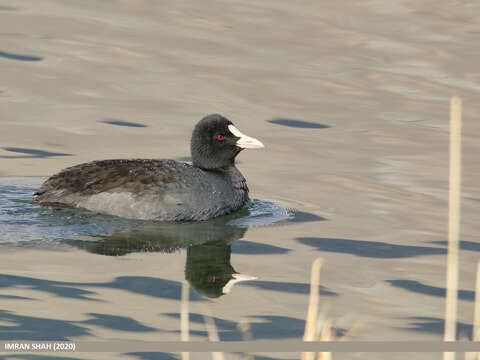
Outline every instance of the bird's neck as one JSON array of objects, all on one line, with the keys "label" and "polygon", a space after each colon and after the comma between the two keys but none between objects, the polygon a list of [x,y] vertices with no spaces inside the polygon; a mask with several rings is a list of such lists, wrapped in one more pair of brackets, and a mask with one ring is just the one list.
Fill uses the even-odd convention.
[{"label": "bird's neck", "polygon": [[222,170],[224,174],[228,177],[232,184],[234,188],[243,190],[244,191],[246,196],[248,196],[248,190],[249,192],[247,185],[246,180],[240,171],[233,165],[228,167],[227,167]]}]

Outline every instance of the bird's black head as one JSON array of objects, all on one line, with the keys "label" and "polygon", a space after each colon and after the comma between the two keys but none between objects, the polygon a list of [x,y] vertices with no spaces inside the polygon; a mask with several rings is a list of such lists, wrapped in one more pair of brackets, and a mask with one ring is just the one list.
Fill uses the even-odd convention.
[{"label": "bird's black head", "polygon": [[191,153],[193,165],[205,169],[216,169],[223,168],[234,165],[234,160],[240,151],[246,148],[264,148],[263,144],[259,141],[243,134],[235,127],[231,121],[218,114],[213,114],[205,117],[197,123],[193,131],[191,141]]}]

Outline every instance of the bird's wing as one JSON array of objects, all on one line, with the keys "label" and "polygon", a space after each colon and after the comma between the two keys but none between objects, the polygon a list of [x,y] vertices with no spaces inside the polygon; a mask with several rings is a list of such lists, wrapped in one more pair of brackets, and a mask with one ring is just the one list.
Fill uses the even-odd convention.
[{"label": "bird's wing", "polygon": [[189,165],[179,163],[173,160],[145,159],[130,159],[126,160],[104,160],[81,164],[67,168],[52,176],[44,182],[36,194],[35,202],[59,202],[60,198],[75,194],[83,196],[88,195],[93,195],[101,192],[114,191],[118,188],[130,188],[132,191],[139,190],[143,187],[155,185],[160,186],[165,186],[182,180],[182,174],[179,170],[179,167]]}]

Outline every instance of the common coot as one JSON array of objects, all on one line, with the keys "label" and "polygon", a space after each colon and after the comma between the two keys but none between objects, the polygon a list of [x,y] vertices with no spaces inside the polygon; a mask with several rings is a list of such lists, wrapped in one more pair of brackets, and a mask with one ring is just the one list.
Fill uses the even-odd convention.
[{"label": "common coot", "polygon": [[47,179],[35,194],[33,202],[43,205],[51,205],[63,207],[76,207],[128,218],[151,220],[174,221],[205,220],[232,212],[242,207],[248,199],[248,188],[244,177],[235,165],[235,158],[241,150],[248,148],[264,148],[261,142],[240,132],[231,121],[218,114],[205,116],[195,127],[191,139],[192,165],[174,160],[158,159],[122,159],[93,161],[67,168]]}]

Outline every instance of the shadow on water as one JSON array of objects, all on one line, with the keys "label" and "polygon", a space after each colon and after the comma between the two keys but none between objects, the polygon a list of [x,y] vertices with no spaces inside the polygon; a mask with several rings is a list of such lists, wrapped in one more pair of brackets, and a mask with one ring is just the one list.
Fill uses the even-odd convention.
[{"label": "shadow on water", "polygon": [[23,287],[51,294],[60,297],[78,299],[84,300],[97,301],[97,300],[88,296],[94,295],[97,293],[90,291],[81,289],[76,287],[66,286],[62,283],[52,281],[20,276],[4,274],[0,274],[0,289]]},{"label": "shadow on water", "polygon": [[[408,329],[413,331],[430,333],[434,334],[443,335],[444,333],[444,319],[429,317],[409,317],[408,319],[412,320],[411,325]],[[457,327],[456,331],[457,335],[457,340],[465,338],[465,337],[472,341],[472,333],[473,329],[472,325],[459,322],[457,322]]]},{"label": "shadow on water", "polygon": [[272,245],[259,243],[249,241],[241,240],[237,240],[232,246],[232,252],[236,254],[262,255],[265,254],[283,254],[287,253],[291,251],[291,249],[276,246]]},{"label": "shadow on water", "polygon": [[4,155],[0,156],[0,158],[9,158],[13,159],[24,158],[45,158],[63,156],[71,156],[74,154],[62,153],[58,153],[50,152],[42,150],[34,149],[23,148],[11,147],[3,147],[2,149],[6,151],[18,153],[27,155],[10,155],[12,156]]},{"label": "shadow on water", "polygon": [[100,121],[100,122],[112,125],[122,126],[131,127],[147,127],[149,126],[139,123],[122,121],[120,120],[108,119],[106,120]]},{"label": "shadow on water", "polygon": [[8,323],[8,325],[0,325],[0,340],[11,340],[68,340],[73,337],[92,335],[89,327],[93,325],[112,330],[128,332],[153,332],[158,331],[158,329],[147,326],[130,317],[107,314],[91,313],[86,314],[90,319],[80,321],[62,320],[58,320],[33,316],[18,315],[12,312],[4,310],[0,310],[0,321]]},{"label": "shadow on water", "polygon": [[18,300],[37,300],[32,298],[27,297],[12,295],[0,295],[0,300],[2,299],[6,299],[13,300],[11,299]]},{"label": "shadow on water", "polygon": [[[303,335],[305,327],[305,320],[292,317],[284,316],[258,315],[249,317],[249,325],[252,337],[257,340],[266,339],[301,338]],[[220,341],[239,341],[243,340],[243,333],[240,331],[238,322],[222,319],[217,317],[213,317],[218,333]],[[204,318],[202,314],[194,313],[189,313],[189,319],[191,323],[204,324]],[[201,330],[191,330],[190,334],[199,336],[208,337],[208,332]],[[333,332],[336,336],[340,337],[344,335],[346,329],[338,328],[334,328]],[[163,315],[179,319],[180,313],[164,313]],[[180,331],[173,331],[174,334]]]},{"label": "shadow on water", "polygon": [[[460,242],[459,240],[459,246],[460,250],[475,251],[480,252],[480,243],[476,242],[468,241],[461,240]],[[433,241],[430,243],[438,245],[446,246],[448,245],[448,241]]]},{"label": "shadow on water", "polygon": [[268,120],[267,122],[275,124],[284,126],[302,128],[315,129],[319,129],[330,128],[330,126],[328,125],[321,124],[312,122],[297,120],[283,118],[280,118],[276,119]]},{"label": "shadow on water", "polygon": [[[4,51],[0,51],[0,57],[6,58],[7,59],[23,61],[39,61],[43,60],[43,57],[32,56],[28,55],[24,55],[6,52]],[[13,10],[11,9],[6,9],[9,10]],[[2,10],[1,7],[0,10]]]},{"label": "shadow on water", "polygon": [[[426,285],[414,280],[385,280],[393,286],[412,292],[431,296],[442,297],[446,297],[446,290],[445,288]],[[474,301],[475,295],[474,291],[462,290],[458,290],[458,299],[470,301]]]},{"label": "shadow on water", "polygon": [[381,242],[377,242],[357,240],[333,238],[300,237],[296,239],[301,243],[315,248],[319,251],[325,251],[330,252],[350,254],[362,257],[375,258],[404,258],[425,255],[442,255],[447,253],[446,249],[431,247],[416,246],[398,245]]},{"label": "shadow on water", "polygon": [[79,323],[90,325],[94,325],[102,327],[108,329],[113,329],[118,331],[139,332],[148,332],[157,331],[158,329],[146,326],[135,320],[129,317],[114,315],[106,314],[90,313],[86,315],[93,316],[93,318]]},{"label": "shadow on water", "polygon": [[32,340],[49,341],[47,340],[64,341],[72,337],[92,335],[86,327],[80,326],[73,321],[63,320],[59,320],[29,316],[17,315],[9,311],[0,310],[0,321],[9,323],[9,325],[0,325],[0,338],[2,341],[11,340]]},{"label": "shadow on water", "polygon": [[[21,287],[54,295],[59,297],[90,301],[103,301],[93,297],[98,294],[94,291],[82,289],[84,287],[106,289],[116,289],[126,291],[135,294],[139,294],[159,298],[177,300],[181,298],[181,289],[182,285],[181,282],[158,278],[139,276],[124,276],[115,278],[113,281],[101,283],[84,283],[66,282],[46,280],[29,277],[5,274],[0,274],[0,289],[16,288]],[[190,301],[204,301],[204,298],[191,290],[190,293]]]},{"label": "shadow on water", "polygon": [[0,11],[17,11],[20,9],[17,7],[7,6],[1,5],[0,6]]},{"label": "shadow on water", "polygon": [[[263,289],[264,290],[301,294],[310,294],[310,284],[308,283],[277,282],[267,281],[258,281],[253,282],[247,282],[240,285]],[[337,293],[330,290],[324,286],[320,286],[319,293],[322,296],[338,296]]]},{"label": "shadow on water", "polygon": [[[144,332],[163,331],[143,324],[130,317],[109,314],[87,313],[89,319],[80,321],[62,320],[53,320],[45,318],[18,315],[8,311],[0,311],[0,322],[7,322],[14,325],[0,326],[0,339],[5,340],[19,339],[26,340],[66,340],[73,337],[91,334],[88,329],[92,325],[117,331]],[[44,280],[19,276],[0,275],[0,288],[24,288],[49,293],[56,296],[86,300],[97,300],[92,298],[87,298],[86,295],[93,296],[96,292],[79,289],[85,287],[103,289],[119,289],[138,294],[180,300],[182,283],[163,279],[143,277],[118,277],[111,282],[95,283],[65,282]],[[253,337],[262,339],[299,337],[303,332],[305,324],[304,320],[285,316],[273,316],[263,315],[250,317],[254,320],[250,325]],[[221,340],[241,340],[243,335],[238,327],[238,323],[220,318],[214,318],[215,322],[219,330]],[[294,284],[283,283],[284,289],[277,288],[274,283],[266,282],[271,285],[266,288],[282,291],[295,292],[299,289],[286,289]],[[203,315],[192,313],[190,317],[192,322],[203,323]],[[204,301],[204,298],[192,291],[190,291],[190,301]],[[207,337],[207,333],[203,331],[193,331],[192,334]],[[302,293],[307,293],[308,284],[300,284]],[[162,315],[178,318],[179,313],[168,313]],[[321,295],[332,295],[333,293],[322,288]],[[344,329],[336,329],[339,335],[343,334]],[[45,329],[52,329],[46,336]],[[264,284],[258,286],[263,289]]]},{"label": "shadow on water", "polygon": [[[139,276],[124,276],[115,278],[112,282],[98,283],[78,283],[54,281],[16,275],[0,274],[0,289],[12,289],[20,287],[51,294],[59,297],[90,301],[102,301],[94,297],[98,294],[94,291],[82,289],[84,287],[106,289],[116,289],[143,295],[160,298],[178,300],[181,296],[181,283],[165,279]],[[228,259],[223,258],[223,254],[220,262],[213,265],[206,265],[201,262],[197,264],[199,260],[204,260],[207,256],[203,250],[213,250],[209,247],[205,247],[199,255],[187,256],[186,277],[198,291],[222,295],[219,293],[225,285],[221,279],[226,276],[230,280],[232,268]],[[299,283],[264,281],[243,282],[242,286],[249,286],[274,291],[290,293],[309,294],[309,283]],[[321,285],[319,293],[323,296],[335,296],[338,294]],[[190,290],[190,301],[204,301],[203,297]],[[36,299],[14,296],[18,300],[34,300]],[[3,295],[8,298],[12,295]],[[196,273],[197,266],[200,270]],[[206,280],[207,284],[203,285]]]}]

